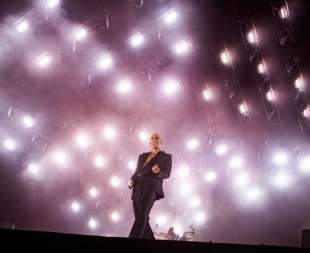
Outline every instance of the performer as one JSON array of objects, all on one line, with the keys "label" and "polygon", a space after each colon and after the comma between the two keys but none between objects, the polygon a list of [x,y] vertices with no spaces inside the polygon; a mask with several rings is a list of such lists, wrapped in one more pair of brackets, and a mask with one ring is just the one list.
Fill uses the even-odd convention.
[{"label": "performer", "polygon": [[138,160],[135,172],[132,176],[128,183],[128,187],[132,190],[131,198],[133,202],[133,206],[135,218],[129,237],[132,238],[136,238],[155,239],[154,235],[149,223],[149,215],[152,207],[155,201],[164,198],[163,186],[163,180],[170,176],[172,164],[172,155],[160,150],[160,146],[162,142],[160,135],[157,133],[153,133],[150,137],[149,143],[151,151],[140,154]]}]

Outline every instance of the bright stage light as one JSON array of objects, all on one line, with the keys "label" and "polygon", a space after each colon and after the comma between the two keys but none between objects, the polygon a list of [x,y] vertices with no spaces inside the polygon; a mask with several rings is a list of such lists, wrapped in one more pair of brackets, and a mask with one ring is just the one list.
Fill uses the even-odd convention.
[{"label": "bright stage light", "polygon": [[94,165],[96,168],[100,168],[99,169],[104,167],[106,163],[106,159],[101,155],[96,155],[94,159]]},{"label": "bright stage light", "polygon": [[8,138],[4,140],[2,144],[3,144],[3,147],[9,151],[14,151],[17,147],[17,145],[15,141],[11,138]]},{"label": "bright stage light", "polygon": [[164,94],[168,96],[172,96],[172,95],[176,94],[180,86],[178,82],[177,81],[172,79],[167,79],[169,80],[165,80],[163,83],[162,89]]},{"label": "bright stage light", "polygon": [[110,54],[104,54],[106,55],[102,55],[98,60],[97,65],[98,69],[102,70],[104,71],[112,68],[113,64],[113,59]]},{"label": "bright stage light", "polygon": [[259,203],[257,202],[261,201],[262,197],[263,194],[261,189],[259,187],[253,186],[251,187],[250,187],[246,193],[246,196],[247,200],[253,203]]},{"label": "bright stage light", "polygon": [[126,79],[122,79],[124,80],[119,81],[116,86],[116,92],[120,94],[126,95],[126,94],[130,93],[130,92],[132,89],[132,85],[130,81]]},{"label": "bright stage light", "polygon": [[175,233],[179,235],[183,233],[184,229],[183,225],[179,223],[175,222],[175,224],[174,222],[172,226],[174,229]]},{"label": "bright stage light", "polygon": [[190,173],[189,173],[190,171],[188,166],[187,165],[183,165],[177,169],[177,173],[176,171],[178,177],[182,178],[186,178],[188,177]]},{"label": "bright stage light", "polygon": [[98,223],[97,220],[93,219],[95,218],[90,218],[88,224],[89,228],[93,230],[94,230],[98,227]]},{"label": "bright stage light", "polygon": [[207,172],[205,176],[206,181],[210,183],[215,181],[217,178],[217,173],[213,170],[211,170]]},{"label": "bright stage light", "polygon": [[287,6],[283,6],[282,8],[281,6],[280,13],[279,11],[280,16],[282,19],[286,19],[289,18],[289,10]]},{"label": "bright stage light", "polygon": [[244,115],[248,115],[249,113],[249,108],[246,102],[244,102],[240,104],[239,107],[239,112]]},{"label": "bright stage light", "polygon": [[103,135],[106,139],[110,140],[114,140],[116,138],[117,134],[117,133],[115,128],[111,126],[106,126],[103,130]]},{"label": "bright stage light", "polygon": [[275,153],[273,157],[273,162],[276,164],[281,166],[287,164],[287,163],[289,159],[288,155],[286,155],[288,154],[282,151],[278,151],[280,152]]},{"label": "bright stage light", "polygon": [[47,0],[46,2],[46,6],[51,9],[56,8],[58,5],[59,7],[60,1],[61,0]]},{"label": "bright stage light", "polygon": [[255,29],[251,30],[247,35],[247,39],[250,44],[258,44],[259,40],[258,41],[258,36]]},{"label": "bright stage light", "polygon": [[130,44],[133,48],[137,48],[142,46],[144,44],[145,40],[144,35],[141,33],[137,33],[135,34],[132,36],[131,36],[130,40]]},{"label": "bright stage light", "polygon": [[127,166],[128,164],[128,169],[133,172],[135,170],[136,166],[136,162],[133,160],[129,160]]},{"label": "bright stage light", "polygon": [[182,183],[181,188],[180,187],[179,191],[182,196],[185,196],[189,194],[193,191],[193,189],[192,185],[191,185],[187,183]]},{"label": "bright stage light", "polygon": [[221,52],[220,56],[221,62],[225,65],[230,65],[232,64],[232,60],[230,52],[229,53],[228,49],[225,49],[225,50]]},{"label": "bright stage light", "polygon": [[110,185],[114,188],[118,188],[120,186],[121,182],[120,178],[117,176],[112,176],[110,180]]},{"label": "bright stage light", "polygon": [[120,212],[114,211],[113,211],[110,216],[110,219],[115,223],[119,222],[121,218],[120,214],[118,213]]},{"label": "bright stage light", "polygon": [[59,150],[54,151],[53,155],[52,153],[52,158],[54,163],[59,166],[64,166],[66,165],[68,161],[68,157],[66,153],[62,150],[59,149]]},{"label": "bright stage light", "polygon": [[29,31],[29,23],[25,20],[21,20],[23,21],[18,22],[15,26],[16,31],[20,33],[23,33],[27,31],[28,29]]},{"label": "bright stage light", "polygon": [[302,75],[296,79],[294,83],[295,83],[295,87],[299,92],[303,92],[305,89],[305,83],[303,78]]},{"label": "bright stage light", "polygon": [[248,174],[244,172],[244,173],[237,175],[234,180],[234,183],[236,187],[243,188],[249,184],[250,180],[250,178]]},{"label": "bright stage light", "polygon": [[195,138],[190,139],[189,141],[187,141],[186,145],[187,149],[191,151],[196,150],[199,146],[199,141]]},{"label": "bright stage light", "polygon": [[74,39],[77,41],[81,41],[85,39],[87,37],[88,33],[86,29],[87,28],[81,27],[80,27],[75,30],[73,36],[74,34]]},{"label": "bright stage light", "polygon": [[262,74],[263,74],[267,73],[267,66],[264,60],[263,61],[259,63],[257,68],[259,73]]},{"label": "bright stage light", "polygon": [[177,55],[183,55],[187,54],[190,50],[191,46],[191,43],[190,42],[185,40],[182,40],[178,42],[174,45],[174,50]]},{"label": "bright stage light", "polygon": [[138,136],[141,141],[143,142],[147,142],[149,138],[149,134],[145,131],[140,131]]},{"label": "bright stage light", "polygon": [[215,151],[217,155],[221,156],[225,155],[228,151],[228,146],[225,144],[219,144],[218,146],[217,144]]},{"label": "bright stage light", "polygon": [[72,201],[71,206],[71,210],[76,213],[78,213],[80,211],[81,207],[80,203],[76,201]]},{"label": "bright stage light", "polygon": [[232,158],[229,162],[229,166],[233,169],[239,169],[243,167],[244,166],[244,162],[242,158],[238,156],[236,156]]},{"label": "bright stage light", "polygon": [[84,149],[90,146],[91,142],[90,137],[85,133],[81,133],[77,134],[77,135],[75,139],[76,143],[77,144],[79,148]]},{"label": "bright stage light", "polygon": [[266,94],[266,96],[267,100],[271,102],[275,102],[277,98],[277,96],[273,89],[271,87]]},{"label": "bright stage light", "polygon": [[292,177],[288,172],[284,171],[277,171],[273,176],[273,185],[277,188],[281,190],[287,189],[291,184],[292,182]]},{"label": "bright stage light", "polygon": [[23,125],[27,128],[30,128],[34,126],[34,120],[31,116],[27,115],[24,115],[22,119],[22,121]]},{"label": "bright stage light", "polygon": [[201,204],[201,199],[200,198],[196,196],[196,197],[190,199],[190,203],[189,203],[191,208],[196,208],[200,206]]},{"label": "bright stage light", "polygon": [[51,63],[51,59],[50,55],[45,53],[46,54],[43,54],[37,58],[37,66],[41,68],[47,68]]},{"label": "bright stage light", "polygon": [[212,90],[209,88],[207,88],[204,90],[203,91],[202,95],[203,93],[203,98],[207,101],[213,100],[212,99],[214,96]]},{"label": "bright stage light", "polygon": [[155,220],[158,225],[161,226],[165,225],[167,222],[168,221],[167,216],[163,215],[160,215],[156,217]]},{"label": "bright stage light", "polygon": [[166,11],[164,15],[163,16],[163,20],[166,25],[170,25],[174,24],[177,20],[178,18],[178,14],[176,10],[172,9],[167,11]]},{"label": "bright stage light", "polygon": [[194,213],[193,217],[195,222],[200,225],[201,224],[203,224],[206,220],[206,216],[205,212],[201,211],[198,211]]},{"label": "bright stage light", "polygon": [[92,198],[96,198],[98,195],[98,191],[96,187],[91,187],[89,190],[89,194]]},{"label": "bright stage light", "polygon": [[302,173],[306,174],[310,174],[310,155],[305,155],[307,156],[302,157],[299,162],[299,168]]},{"label": "bright stage light", "polygon": [[302,113],[305,118],[310,119],[310,106],[308,105],[303,111]]},{"label": "bright stage light", "polygon": [[39,173],[39,169],[40,169],[38,164],[36,163],[30,163],[27,168],[28,172],[33,175],[37,175]]}]

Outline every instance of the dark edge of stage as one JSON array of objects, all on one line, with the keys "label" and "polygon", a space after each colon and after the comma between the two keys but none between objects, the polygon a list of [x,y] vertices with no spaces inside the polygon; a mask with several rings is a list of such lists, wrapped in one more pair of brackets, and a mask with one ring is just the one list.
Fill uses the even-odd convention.
[{"label": "dark edge of stage", "polygon": [[294,247],[289,247],[265,245],[254,245],[232,244],[208,242],[169,241],[165,240],[158,240],[136,239],[117,237],[108,237],[88,235],[73,234],[69,234],[54,232],[38,231],[30,230],[0,229],[0,241],[1,249],[3,249],[3,245],[11,251],[16,248],[34,250],[58,250],[62,249],[99,251],[103,252],[106,250],[113,250],[117,252],[125,250],[129,252],[135,251],[154,252],[229,252],[233,251],[244,252],[271,252],[269,251],[292,252],[300,251],[303,252],[310,252],[310,249]]}]

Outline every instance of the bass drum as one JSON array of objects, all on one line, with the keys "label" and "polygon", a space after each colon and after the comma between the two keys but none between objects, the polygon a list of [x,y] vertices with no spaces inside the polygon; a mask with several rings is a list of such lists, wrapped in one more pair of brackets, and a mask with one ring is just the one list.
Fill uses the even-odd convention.
[{"label": "bass drum", "polygon": [[187,241],[197,241],[197,235],[196,231],[187,231],[183,233],[183,238]]}]

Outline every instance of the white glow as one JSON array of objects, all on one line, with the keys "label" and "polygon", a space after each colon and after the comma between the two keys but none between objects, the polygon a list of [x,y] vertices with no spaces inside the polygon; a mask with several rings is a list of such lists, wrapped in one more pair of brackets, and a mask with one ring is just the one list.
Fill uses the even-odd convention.
[{"label": "white glow", "polygon": [[143,142],[147,142],[149,138],[149,133],[148,133],[145,131],[140,131],[138,137],[139,135],[139,139]]},{"label": "white glow", "polygon": [[284,171],[278,171],[280,172],[276,172],[273,176],[273,183],[275,187],[281,190],[286,189],[291,185],[292,181],[292,177],[288,172]]},{"label": "white glow", "polygon": [[127,166],[128,164],[128,168],[130,171],[134,171],[136,167],[136,162],[133,160],[129,160]]},{"label": "white glow", "polygon": [[246,102],[244,102],[239,105],[239,109],[240,113],[244,115],[248,115],[249,111],[249,108]]},{"label": "white glow", "polygon": [[206,173],[205,177],[206,181],[210,183],[215,181],[217,178],[217,174],[214,170],[210,170]]},{"label": "white glow", "polygon": [[46,54],[43,54],[37,58],[37,63],[38,67],[43,68],[47,68],[51,63],[51,58],[49,54],[45,53]]},{"label": "white glow", "polygon": [[303,111],[302,113],[305,118],[310,119],[310,106],[308,105]]},{"label": "white glow", "polygon": [[119,81],[116,86],[116,92],[120,94],[126,95],[126,94],[130,93],[130,92],[132,89],[132,85],[130,81],[126,79]]},{"label": "white glow", "polygon": [[191,43],[190,42],[185,40],[182,40],[178,42],[174,45],[174,50],[177,55],[183,55],[187,54],[190,50],[191,46]]},{"label": "white glow", "polygon": [[305,84],[304,80],[302,76],[301,76],[297,78],[294,83],[295,84],[295,88],[299,91],[301,92],[305,90]]},{"label": "white glow", "polygon": [[15,28],[17,32],[22,33],[26,32],[29,28],[29,23],[25,20],[20,21],[18,24],[16,24]]},{"label": "white glow", "polygon": [[288,154],[282,151],[278,151],[280,152],[275,153],[273,157],[273,162],[278,165],[283,165],[287,164],[287,163],[289,159]]},{"label": "white glow", "polygon": [[115,211],[113,211],[110,216],[111,220],[116,223],[120,221],[121,217],[119,212]]},{"label": "white glow", "polygon": [[199,147],[199,143],[198,139],[194,138],[190,139],[189,141],[187,141],[186,145],[187,149],[191,151],[195,150]]},{"label": "white glow", "polygon": [[163,215],[160,215],[155,218],[156,223],[160,226],[165,225],[167,222],[168,221],[167,216]]},{"label": "white glow", "polygon": [[52,9],[57,7],[58,5],[59,7],[60,1],[61,0],[47,0],[47,7]]},{"label": "white glow", "polygon": [[249,184],[250,182],[250,178],[248,174],[244,172],[244,173],[237,175],[234,180],[234,183],[236,187],[243,188]]},{"label": "white glow", "polygon": [[110,180],[110,185],[114,188],[118,188],[120,186],[121,182],[120,178],[117,176],[112,176]]},{"label": "white glow", "polygon": [[179,191],[182,196],[185,196],[192,192],[193,188],[191,184],[187,183],[182,183],[182,185],[180,187]]},{"label": "white glow", "polygon": [[133,35],[130,39],[130,44],[133,48],[137,48],[143,45],[145,41],[145,39],[144,35],[140,33],[137,33]]},{"label": "white glow", "polygon": [[272,102],[276,101],[277,97],[277,96],[273,89],[269,89],[267,93],[266,94],[267,101],[268,100]]},{"label": "white glow", "polygon": [[251,30],[247,35],[247,39],[249,43],[253,44],[257,44],[259,42],[257,34],[255,29]]},{"label": "white glow", "polygon": [[86,29],[87,28],[80,27],[78,28],[74,31],[74,39],[77,41],[81,41],[85,39],[87,37],[88,33]]},{"label": "white glow", "polygon": [[97,197],[98,195],[98,191],[96,187],[91,187],[89,190],[89,195],[93,198]]},{"label": "white glow", "polygon": [[34,175],[37,175],[39,172],[39,165],[36,163],[30,163],[27,168],[28,172]]},{"label": "white glow", "polygon": [[176,94],[180,86],[178,82],[176,80],[170,79],[163,82],[163,93],[168,96],[172,96],[172,95]]},{"label": "white glow", "polygon": [[165,23],[165,24],[170,25],[174,24],[177,20],[178,18],[178,14],[176,10],[172,9],[168,11],[165,11],[167,12],[163,15],[163,19]]},{"label": "white glow", "polygon": [[257,69],[258,67],[258,72],[261,74],[265,74],[267,71],[267,67],[265,62],[263,59],[263,61],[259,63]]},{"label": "white glow", "polygon": [[101,155],[96,155],[94,159],[94,165],[96,168],[100,168],[99,169],[104,167],[106,163],[106,159]]},{"label": "white glow", "polygon": [[17,145],[15,141],[13,139],[9,138],[7,139],[5,139],[2,144],[3,144],[3,147],[9,151],[12,151],[16,149]]},{"label": "white glow", "polygon": [[67,164],[68,158],[67,154],[62,150],[59,149],[59,150],[54,151],[53,155],[52,153],[52,158],[54,163],[59,166],[63,166]]},{"label": "white glow", "polygon": [[34,119],[32,117],[28,115],[24,115],[22,119],[22,122],[25,127],[29,128],[33,127],[34,123]]},{"label": "white glow", "polygon": [[106,55],[102,55],[98,60],[97,65],[98,69],[103,70],[107,70],[111,68],[112,68],[113,64],[113,59],[110,54],[104,54]]},{"label": "white glow", "polygon": [[117,133],[115,128],[111,126],[106,126],[103,130],[103,135],[106,139],[110,140],[114,140],[116,138],[117,134]]},{"label": "white glow", "polygon": [[172,226],[174,229],[175,233],[179,235],[183,233],[184,229],[183,225],[181,223],[177,222],[175,222],[175,224],[174,222]]},{"label": "white glow", "polygon": [[305,155],[307,156],[302,157],[299,162],[299,168],[302,173],[306,174],[310,174],[310,155]]},{"label": "white glow", "polygon": [[191,208],[196,208],[200,206],[201,204],[201,200],[200,198],[196,196],[197,197],[194,197],[190,199],[190,203],[189,203]]},{"label": "white glow", "polygon": [[263,192],[262,191],[259,187],[255,186],[250,187],[246,192],[246,194],[245,196],[247,201],[248,201],[254,204],[259,204],[261,201],[263,196]]},{"label": "white glow", "polygon": [[227,50],[229,49],[225,49],[225,50],[221,52],[220,56],[221,62],[225,65],[230,65],[232,62],[231,56],[229,51]]},{"label": "white glow", "polygon": [[206,220],[206,216],[205,212],[201,211],[196,211],[198,212],[195,212],[193,216],[194,220],[197,224],[203,224]]},{"label": "white glow", "polygon": [[98,227],[98,223],[94,218],[90,218],[88,224],[89,228],[93,230],[94,230]]},{"label": "white glow", "polygon": [[208,101],[212,100],[213,96],[214,97],[213,93],[210,88],[205,88],[207,89],[203,90],[203,93],[202,93],[205,100]]},{"label": "white glow", "polygon": [[226,154],[228,150],[228,146],[225,144],[219,144],[218,146],[217,144],[215,151],[217,155],[222,156]]},{"label": "white glow", "polygon": [[232,158],[229,162],[229,166],[234,169],[239,169],[243,167],[244,166],[244,162],[242,158],[238,156],[236,156]]},{"label": "white glow", "polygon": [[71,210],[76,213],[78,213],[80,211],[81,207],[80,203],[76,201],[72,201],[71,206]]},{"label": "white glow", "polygon": [[84,149],[90,146],[91,142],[89,135],[85,133],[80,133],[78,134],[77,135],[75,141],[79,148]]},{"label": "white glow", "polygon": [[280,17],[283,19],[287,19],[289,16],[289,11],[287,7],[288,6],[284,6],[280,9],[280,13],[279,11],[280,15]]},{"label": "white glow", "polygon": [[187,165],[183,165],[177,169],[177,173],[176,171],[178,177],[183,178],[187,178],[189,175],[189,171],[190,173],[189,167]]}]

